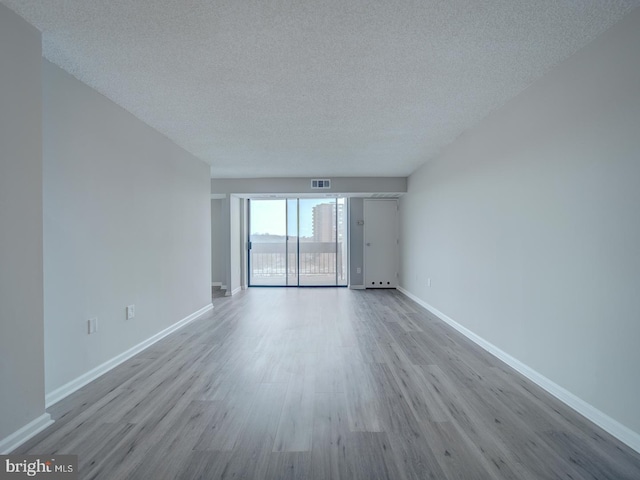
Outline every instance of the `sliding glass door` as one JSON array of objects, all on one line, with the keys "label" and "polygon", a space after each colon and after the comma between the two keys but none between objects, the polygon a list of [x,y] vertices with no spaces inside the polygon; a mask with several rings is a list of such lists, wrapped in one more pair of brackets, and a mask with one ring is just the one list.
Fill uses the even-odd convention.
[{"label": "sliding glass door", "polygon": [[314,199],[310,198],[296,199],[250,199],[249,277],[251,286],[347,286],[347,223],[346,202],[344,198]]}]

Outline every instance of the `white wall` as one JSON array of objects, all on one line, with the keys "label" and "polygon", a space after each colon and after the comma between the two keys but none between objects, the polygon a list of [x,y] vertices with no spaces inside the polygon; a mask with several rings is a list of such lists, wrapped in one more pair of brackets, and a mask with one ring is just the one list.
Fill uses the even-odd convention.
[{"label": "white wall", "polygon": [[12,446],[2,441],[24,426],[44,415],[43,305],[42,208],[42,160],[41,121],[42,117],[40,73],[41,65],[41,37],[38,31],[4,6],[0,4],[0,447],[0,453]]},{"label": "white wall", "polygon": [[[452,319],[635,432],[640,432],[640,347],[640,91],[640,8],[456,141],[436,160],[428,163],[409,178],[408,193],[401,201],[402,223],[402,286]],[[432,278],[432,288],[426,286],[427,278]]]},{"label": "white wall", "polygon": [[230,196],[229,201],[229,217],[230,247],[229,251],[230,255],[229,260],[229,280],[227,292],[229,294],[236,293],[241,287],[241,281],[242,277],[241,270],[242,266],[241,243],[241,199],[235,196]]},{"label": "white wall", "polygon": [[[209,304],[211,276],[210,184],[209,167],[110,101],[49,62],[43,61],[44,266],[46,389],[49,393]],[[87,320],[98,316],[98,333],[87,335]],[[136,319],[125,321],[125,306],[136,305]]]},{"label": "white wall", "polygon": [[247,249],[248,245],[247,241],[248,237],[248,200],[244,198],[239,198],[240,219],[239,217],[240,229],[238,238],[238,242],[240,254],[239,266],[240,270],[240,284],[243,289],[248,288],[248,251]]},{"label": "white wall", "polygon": [[225,218],[223,209],[225,203],[223,199],[211,199],[211,233],[212,255],[212,283],[226,284],[226,260],[227,256],[225,248],[226,247],[225,234],[227,230],[224,224]]}]

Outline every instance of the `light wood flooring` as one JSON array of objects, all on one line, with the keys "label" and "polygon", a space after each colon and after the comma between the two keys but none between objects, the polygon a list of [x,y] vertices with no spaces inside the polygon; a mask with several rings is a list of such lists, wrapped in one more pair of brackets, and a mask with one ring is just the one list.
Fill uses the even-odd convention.
[{"label": "light wood flooring", "polygon": [[485,352],[395,290],[353,291],[344,288],[320,289],[254,288],[233,297],[215,297],[213,313],[190,324],[48,409],[57,422],[14,453],[78,454],[81,479],[438,479],[640,479],[640,456]]}]

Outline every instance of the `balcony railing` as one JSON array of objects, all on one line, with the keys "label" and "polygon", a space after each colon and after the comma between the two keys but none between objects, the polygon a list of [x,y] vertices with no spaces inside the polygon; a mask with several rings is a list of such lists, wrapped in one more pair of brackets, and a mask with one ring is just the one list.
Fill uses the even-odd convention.
[{"label": "balcony railing", "polygon": [[344,261],[345,254],[342,242],[308,242],[290,243],[288,254],[285,243],[262,243],[252,242],[251,257],[251,274],[255,281],[264,278],[281,277],[287,275],[296,275],[298,267],[297,260],[299,256],[299,272],[301,276],[331,276],[335,279],[336,272],[341,278],[346,276]]}]

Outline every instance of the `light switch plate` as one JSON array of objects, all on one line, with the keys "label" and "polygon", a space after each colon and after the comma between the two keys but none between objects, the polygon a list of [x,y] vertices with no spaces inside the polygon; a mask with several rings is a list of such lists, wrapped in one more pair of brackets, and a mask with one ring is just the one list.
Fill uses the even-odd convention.
[{"label": "light switch plate", "polygon": [[97,332],[97,317],[93,317],[88,320],[88,334],[93,334]]}]

